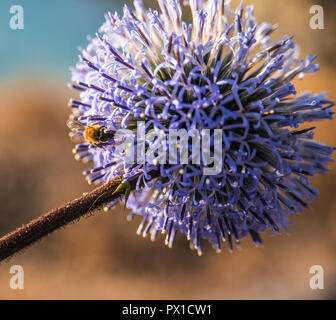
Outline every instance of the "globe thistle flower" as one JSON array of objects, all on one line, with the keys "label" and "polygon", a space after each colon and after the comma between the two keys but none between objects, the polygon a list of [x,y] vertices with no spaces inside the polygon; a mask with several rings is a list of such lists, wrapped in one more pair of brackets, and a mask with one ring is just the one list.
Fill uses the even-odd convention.
[{"label": "globe thistle flower", "polygon": [[[207,240],[217,251],[221,251],[222,241],[227,241],[230,250],[249,234],[257,245],[263,244],[259,233],[269,230],[276,232],[287,229],[290,215],[301,212],[319,193],[310,184],[309,177],[317,173],[324,174],[334,149],[313,140],[314,127],[300,125],[314,121],[332,118],[332,102],[323,94],[304,93],[297,96],[292,79],[319,71],[313,55],[301,60],[291,37],[285,36],[278,42],[272,42],[271,34],[276,28],[268,23],[258,24],[254,16],[254,7],[240,5],[235,11],[230,8],[229,1],[219,0],[206,1],[192,0],[184,4],[191,8],[192,25],[183,21],[181,3],[177,0],[158,0],[161,12],[145,8],[140,0],[135,0],[133,10],[125,6],[122,16],[109,14],[96,37],[89,39],[88,48],[81,50],[80,61],[72,71],[72,87],[80,91],[80,99],[69,101],[73,109],[72,119],[85,128],[91,128],[100,138],[95,140],[83,130],[73,130],[72,136],[86,138],[73,149],[77,159],[94,162],[95,167],[84,172],[89,182],[103,183],[123,176],[121,187],[133,178],[138,181],[136,190],[132,190],[126,204],[131,211],[131,217],[138,215],[144,216],[137,232],[154,240],[158,232],[166,233],[165,243],[171,248],[176,232],[184,233],[190,241],[191,248],[202,254],[202,239]],[[188,157],[188,163],[162,163],[155,158],[156,152],[152,151],[153,161],[131,162],[125,154],[117,151],[124,142],[137,135],[136,130],[139,121],[144,122],[145,134],[152,130],[157,134],[155,139],[135,142],[135,151],[142,146],[146,151],[157,150],[158,145],[169,147],[169,139],[163,139],[171,129],[210,130],[208,141],[212,150],[209,154],[221,165],[215,174],[204,174],[207,165],[204,160],[195,164]],[[216,158],[215,129],[221,129],[220,147],[223,152]],[[188,138],[187,149],[192,150],[193,142]],[[123,134],[115,136],[117,130],[125,130]],[[107,210],[116,204],[110,203]]]}]

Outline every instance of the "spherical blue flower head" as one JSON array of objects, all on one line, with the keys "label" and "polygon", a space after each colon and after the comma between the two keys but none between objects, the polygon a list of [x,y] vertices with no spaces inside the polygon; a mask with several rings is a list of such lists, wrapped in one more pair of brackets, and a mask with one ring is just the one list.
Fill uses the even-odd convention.
[{"label": "spherical blue flower head", "polygon": [[[143,215],[143,220],[138,230],[138,234],[150,234],[153,240],[158,232],[166,233],[166,244],[171,247],[177,230],[186,235],[192,248],[202,253],[202,238],[208,241],[220,252],[222,240],[227,242],[230,249],[243,238],[250,235],[256,244],[263,244],[259,233],[269,229],[279,233],[280,228],[286,230],[289,223],[288,216],[302,211],[318,193],[310,184],[308,177],[318,173],[324,174],[334,149],[313,140],[314,127],[299,128],[301,124],[332,118],[332,102],[323,94],[305,93],[297,96],[291,80],[319,70],[314,57],[309,56],[304,60],[298,60],[298,50],[290,37],[284,36],[281,41],[273,43],[270,36],[275,27],[265,23],[258,25],[253,14],[254,6],[239,7],[233,12],[229,6],[229,1],[219,0],[205,1],[189,0],[193,23],[188,24],[182,20],[182,9],[178,0],[158,0],[161,12],[145,9],[140,0],[135,0],[134,11],[125,6],[122,16],[108,14],[98,34],[81,53],[80,61],[72,71],[74,88],[80,90],[80,99],[70,101],[74,111],[72,117],[86,126],[105,126],[105,133],[123,129],[125,133],[94,144],[91,140],[78,145],[74,149],[77,159],[92,160],[96,168],[85,172],[89,182],[103,183],[122,175],[125,183],[136,176],[139,185],[130,195],[127,204],[133,215]],[[158,134],[155,139],[135,142],[135,150],[143,147],[149,154],[159,145],[170,147],[170,139],[162,139],[173,129],[200,132],[205,129],[210,130],[211,155],[220,166],[215,174],[205,174],[204,169],[210,165],[203,160],[195,164],[189,157],[187,162],[168,163],[154,157],[151,161],[130,161],[125,151],[120,153],[120,145],[137,136],[138,121],[144,123],[145,134],[152,130]],[[221,129],[221,154],[216,154],[215,129]],[[193,149],[192,139],[187,140],[188,151]]]}]

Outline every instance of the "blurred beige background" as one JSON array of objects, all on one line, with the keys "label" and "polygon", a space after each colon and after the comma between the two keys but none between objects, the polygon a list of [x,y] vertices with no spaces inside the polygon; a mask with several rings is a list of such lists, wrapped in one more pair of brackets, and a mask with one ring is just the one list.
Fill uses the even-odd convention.
[{"label": "blurred beige background", "polygon": [[[132,222],[126,222],[126,213],[120,206],[109,213],[101,211],[47,237],[7,262],[0,264],[0,298],[7,299],[336,299],[336,202],[335,191],[336,165],[332,164],[328,175],[315,177],[312,182],[314,187],[320,189],[321,197],[314,202],[312,211],[307,210],[300,216],[293,218],[294,226],[290,227],[290,233],[270,237],[264,233],[265,248],[256,248],[249,239],[242,241],[242,249],[231,254],[225,249],[219,256],[208,246],[201,258],[189,249],[187,241],[179,236],[173,249],[166,248],[161,237],[154,243],[135,234],[139,218]],[[70,111],[66,102],[75,93],[65,87],[65,83],[26,77],[0,82],[0,141],[0,235],[4,235],[16,227],[69,200],[92,188],[86,184],[81,172],[88,166],[74,160],[71,151],[73,145],[68,138],[68,130],[65,123]],[[245,3],[255,3],[257,19],[280,24],[276,38],[286,34],[294,34],[296,42],[302,47],[303,57],[308,53],[318,54],[322,71],[296,83],[298,91],[308,90],[314,92],[328,91],[331,99],[336,100],[335,84],[336,78],[335,39],[336,1],[283,0],[279,1],[254,0]],[[335,120],[318,124],[316,139],[331,145],[336,146],[336,131]],[[321,4],[325,11],[325,30],[310,30],[309,25],[309,9],[312,4]],[[9,267],[15,264],[23,266],[25,274],[25,290],[13,290],[9,288]],[[325,273],[325,290],[312,290],[309,286],[309,270],[312,265],[322,265]]]}]

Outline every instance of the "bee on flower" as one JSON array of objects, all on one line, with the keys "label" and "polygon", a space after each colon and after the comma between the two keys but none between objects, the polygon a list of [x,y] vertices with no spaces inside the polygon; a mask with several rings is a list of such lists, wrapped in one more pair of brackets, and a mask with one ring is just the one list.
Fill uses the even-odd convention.
[{"label": "bee on flower", "polygon": [[[135,176],[138,182],[135,190],[127,190],[127,206],[131,211],[131,217],[137,215],[144,216],[137,233],[155,238],[158,232],[166,234],[165,243],[171,248],[177,231],[185,234],[192,248],[202,255],[202,241],[207,240],[219,253],[224,240],[231,249],[248,235],[258,245],[262,245],[261,233],[267,230],[274,232],[286,231],[290,215],[301,212],[319,193],[310,185],[309,176],[326,173],[334,149],[313,140],[315,127],[300,125],[319,120],[332,119],[332,103],[325,94],[297,93],[292,82],[294,78],[317,72],[319,67],[312,55],[300,61],[298,49],[290,36],[284,36],[279,42],[272,42],[271,35],[276,27],[266,23],[258,24],[254,16],[254,7],[241,5],[235,10],[230,9],[230,0],[192,0],[184,3],[191,11],[192,23],[184,22],[182,4],[177,0],[158,0],[160,11],[145,8],[140,0],[135,0],[133,10],[125,5],[122,16],[109,13],[99,32],[81,52],[80,61],[72,71],[73,88],[80,91],[80,99],[70,101],[73,110],[71,127],[77,136],[77,127],[85,127],[81,134],[85,141],[74,149],[77,158],[93,162],[95,167],[85,172],[90,182],[104,183],[122,176],[124,185]],[[153,131],[165,135],[171,130],[209,130],[210,156],[216,156],[215,130],[221,129],[220,148],[220,167],[215,174],[204,174],[207,164],[203,158],[195,164],[189,156],[187,162],[129,161],[129,157],[115,151],[129,138],[134,139],[139,121],[144,122],[145,133]],[[134,150],[142,148],[155,154],[159,144],[159,134],[155,138],[140,142],[135,139]],[[125,134],[115,140],[114,131],[125,130]],[[193,139],[187,139],[186,149],[193,150]],[[164,139],[164,146],[169,150],[170,139]]]}]

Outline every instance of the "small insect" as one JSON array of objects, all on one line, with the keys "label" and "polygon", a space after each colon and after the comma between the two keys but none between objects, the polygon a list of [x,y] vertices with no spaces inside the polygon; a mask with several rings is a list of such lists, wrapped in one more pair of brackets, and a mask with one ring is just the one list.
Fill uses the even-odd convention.
[{"label": "small insect", "polygon": [[91,125],[85,125],[77,120],[70,119],[66,122],[71,131],[69,135],[73,142],[79,143],[85,141],[89,142],[92,146],[101,147],[109,141],[114,138],[115,132],[110,130],[105,126],[99,125],[98,122]]},{"label": "small insect", "polygon": [[131,187],[130,183],[126,182],[124,184],[122,176],[113,181],[120,182],[120,183],[112,194],[120,193],[124,194],[125,198],[125,202],[124,205],[126,208],[126,204],[129,197],[131,191]]}]

